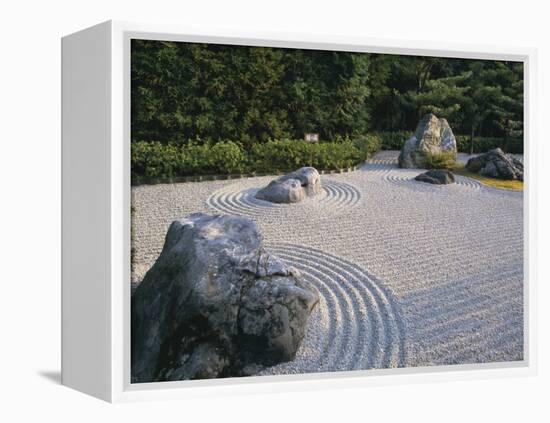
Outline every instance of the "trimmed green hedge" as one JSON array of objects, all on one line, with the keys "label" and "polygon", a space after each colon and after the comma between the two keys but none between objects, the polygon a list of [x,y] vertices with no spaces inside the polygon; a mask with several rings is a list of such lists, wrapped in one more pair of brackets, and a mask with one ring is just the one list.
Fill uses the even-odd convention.
[{"label": "trimmed green hedge", "polygon": [[191,143],[184,146],[176,144],[165,144],[154,142],[132,142],[131,155],[132,178],[168,178],[176,176],[211,174],[225,174],[238,173],[245,170],[247,158],[238,144],[228,141],[223,141],[213,145],[206,144],[198,145]]},{"label": "trimmed green hedge", "polygon": [[[250,173],[273,173],[290,171],[303,166],[312,166],[322,170],[332,170],[348,168],[361,163],[381,149],[386,150],[399,150],[412,133],[408,131],[380,132],[350,139],[341,139],[331,142],[308,143],[302,140],[281,140],[255,144],[247,151],[238,143],[231,141],[223,141],[200,144],[196,142],[180,143],[164,143],[153,141],[137,141],[132,143],[131,153],[132,181],[137,184],[152,179],[167,179],[177,177],[205,175],[222,175]],[[519,154],[523,153],[523,139],[509,139],[506,143],[501,138],[475,137],[474,153],[482,153],[498,146],[507,152]],[[469,136],[456,135],[458,151],[469,152],[470,145]]]},{"label": "trimmed green hedge", "polygon": [[[523,154],[523,138],[511,138],[505,141],[503,138],[485,137],[474,137],[474,154],[483,153],[498,147],[509,153],[518,154]],[[393,132],[377,132],[381,145],[381,150],[400,150],[406,140],[413,135],[413,131],[397,131]],[[470,153],[470,135],[455,135],[457,143],[457,148],[459,152]]]},{"label": "trimmed green hedge", "polygon": [[283,141],[271,141],[264,144],[257,144],[252,147],[250,156],[251,158],[251,170],[259,172],[268,172],[287,171],[306,166],[312,166],[319,169],[337,169],[350,167],[358,163],[360,159],[359,151],[352,142],[334,143],[307,143],[302,141],[298,142],[291,140],[285,140]]},{"label": "trimmed green hedge", "polygon": [[221,141],[214,144],[210,143],[199,144],[192,142],[185,144],[170,143],[166,144],[154,141],[138,141],[132,143],[131,156],[132,182],[137,183],[154,178],[169,178],[200,175],[220,175],[250,173],[273,173],[291,171],[303,166],[312,166],[320,170],[333,170],[352,167],[364,161],[379,150],[381,143],[376,135],[366,135],[353,140],[345,139],[333,142],[308,143],[302,140],[291,140],[269,141],[265,143],[253,145],[251,149],[245,151],[240,144],[230,141]]}]

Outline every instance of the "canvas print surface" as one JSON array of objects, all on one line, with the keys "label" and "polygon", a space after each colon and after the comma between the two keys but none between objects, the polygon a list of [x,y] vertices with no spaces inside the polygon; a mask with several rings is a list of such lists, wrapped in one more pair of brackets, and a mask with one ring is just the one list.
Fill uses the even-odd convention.
[{"label": "canvas print surface", "polygon": [[519,62],[255,47],[144,40],[131,40],[131,124],[132,220],[131,383],[464,364],[522,361],[524,349],[523,256],[523,63]]}]

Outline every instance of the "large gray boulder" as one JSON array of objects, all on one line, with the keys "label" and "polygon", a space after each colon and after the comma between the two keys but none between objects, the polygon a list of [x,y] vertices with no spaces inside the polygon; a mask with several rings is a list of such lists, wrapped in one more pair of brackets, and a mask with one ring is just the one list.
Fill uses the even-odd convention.
[{"label": "large gray boulder", "polygon": [[415,180],[423,182],[428,183],[439,185],[451,184],[455,182],[455,178],[453,173],[447,170],[441,169],[434,169],[418,175],[415,178]]},{"label": "large gray boulder", "polygon": [[438,118],[433,114],[429,113],[424,116],[418,124],[414,134],[403,146],[398,159],[399,168],[426,168],[426,158],[428,154],[436,155],[444,153],[449,154],[456,160],[457,154],[457,146],[455,137],[446,119],[442,118]]},{"label": "large gray boulder", "polygon": [[496,148],[485,153],[479,155],[468,160],[466,167],[469,171],[485,176],[499,179],[518,180],[523,181],[523,163],[510,154],[505,154],[500,148]]},{"label": "large gray boulder", "polygon": [[131,323],[131,369],[133,382],[144,382],[222,377],[252,374],[267,366],[293,359],[306,331],[307,320],[318,299],[318,292],[301,277],[300,273],[263,249],[261,235],[255,223],[248,219],[234,216],[213,216],[199,213],[173,222],[168,230],[162,252],[132,296]]},{"label": "large gray boulder", "polygon": [[265,187],[260,190],[256,193],[255,197],[259,199],[275,203],[296,203],[308,197],[313,197],[321,192],[321,180],[318,171],[312,167],[304,167],[297,170],[272,181]]}]

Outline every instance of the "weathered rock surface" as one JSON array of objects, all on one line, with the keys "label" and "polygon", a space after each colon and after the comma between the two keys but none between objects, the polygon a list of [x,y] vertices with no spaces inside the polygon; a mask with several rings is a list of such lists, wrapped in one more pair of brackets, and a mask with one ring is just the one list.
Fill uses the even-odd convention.
[{"label": "weathered rock surface", "polygon": [[523,163],[519,160],[509,154],[505,154],[500,148],[496,148],[487,152],[488,153],[481,154],[468,160],[466,167],[470,171],[485,176],[502,179],[517,180],[523,180]]},{"label": "weathered rock surface", "polygon": [[136,290],[132,298],[131,338],[132,342],[132,382],[212,378],[250,374],[279,362],[292,360],[305,334],[308,317],[318,299],[318,293],[295,269],[286,265],[263,249],[261,235],[255,223],[248,219],[234,216],[214,216],[198,213],[172,223],[168,231],[161,254]]},{"label": "weathered rock surface", "polygon": [[425,168],[427,153],[434,154],[451,153],[456,160],[457,150],[456,139],[446,119],[442,118],[438,118],[432,113],[425,115],[418,124],[413,137],[406,141],[402,149],[398,159],[399,168]]},{"label": "weathered rock surface", "polygon": [[272,181],[265,187],[257,192],[255,196],[256,198],[276,203],[296,203],[308,197],[313,197],[321,192],[321,180],[318,171],[312,167],[304,167],[297,170]]},{"label": "weathered rock surface", "polygon": [[451,184],[455,182],[455,178],[453,173],[447,170],[439,169],[434,170],[430,170],[424,173],[420,174],[415,177],[415,180],[428,183],[440,185]]}]

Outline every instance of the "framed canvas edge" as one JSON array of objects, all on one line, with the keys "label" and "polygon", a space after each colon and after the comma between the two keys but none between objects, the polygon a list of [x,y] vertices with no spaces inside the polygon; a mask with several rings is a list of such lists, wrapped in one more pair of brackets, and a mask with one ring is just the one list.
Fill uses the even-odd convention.
[{"label": "framed canvas edge", "polygon": [[[317,34],[280,33],[212,28],[193,28],[186,26],[111,21],[111,158],[111,243],[109,301],[111,309],[110,324],[111,402],[120,402],[227,395],[296,391],[465,380],[535,375],[537,371],[536,355],[536,254],[537,189],[535,128],[537,51],[532,48],[383,39]],[[266,376],[189,381],[130,384],[130,207],[131,197],[130,172],[130,42],[132,38],[226,44],[350,51],[378,53],[520,61],[524,63],[524,157],[526,168],[524,205],[524,360],[515,362],[487,363],[445,366],[419,367],[294,375]]]}]

